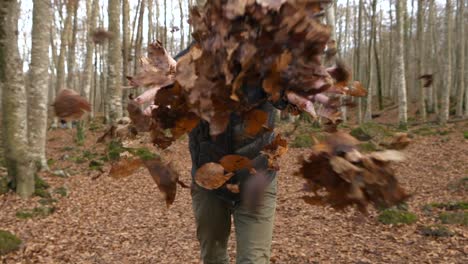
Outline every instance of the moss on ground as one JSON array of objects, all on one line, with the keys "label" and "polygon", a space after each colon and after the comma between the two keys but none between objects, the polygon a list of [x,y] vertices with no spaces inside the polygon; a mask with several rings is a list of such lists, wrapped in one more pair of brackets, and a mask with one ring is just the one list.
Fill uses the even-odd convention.
[{"label": "moss on ground", "polygon": [[291,147],[294,148],[309,148],[313,146],[313,141],[310,135],[311,134],[305,133],[303,134],[301,134],[297,135],[291,144]]},{"label": "moss on ground", "polygon": [[438,203],[432,203],[424,207],[430,207],[427,209],[433,208],[437,208],[446,210],[450,211],[457,210],[468,210],[468,202],[464,201],[460,201],[456,202]]},{"label": "moss on ground", "polygon": [[419,229],[420,233],[425,236],[436,237],[450,237],[454,235],[454,232],[453,232],[445,226],[441,225],[433,225],[429,226],[424,226]]},{"label": "moss on ground", "polygon": [[468,226],[468,212],[442,212],[439,216],[439,220],[444,224],[458,224],[466,226]]},{"label": "moss on ground", "polygon": [[0,255],[5,255],[13,251],[17,250],[20,246],[22,242],[21,239],[20,239],[13,234],[7,231],[1,230],[0,231]]},{"label": "moss on ground", "polygon": [[5,194],[9,191],[9,182],[8,178],[4,176],[0,176],[0,195]]},{"label": "moss on ground", "polygon": [[47,189],[50,188],[50,185],[44,180],[40,177],[36,175],[35,178],[35,188],[34,195],[37,196],[44,198],[51,198],[51,196]]},{"label": "moss on ground", "polygon": [[464,139],[468,139],[468,131],[464,131],[463,133]]},{"label": "moss on ground", "polygon": [[359,144],[359,149],[363,152],[371,152],[378,151],[379,149],[379,147],[375,144],[373,142],[369,141],[370,142],[367,142]]},{"label": "moss on ground", "polygon": [[59,187],[55,189],[54,192],[55,193],[61,195],[62,197],[66,197],[68,194],[68,192],[66,188],[64,187]]},{"label": "moss on ground", "polygon": [[373,122],[366,122],[368,123],[364,123],[357,127],[351,130],[350,134],[358,139],[362,141],[367,141],[374,138],[378,140],[382,140],[384,138],[388,137],[392,137],[394,133],[387,127],[383,125]]},{"label": "moss on ground", "polygon": [[418,219],[416,215],[413,213],[403,210],[395,209],[391,208],[393,209],[386,209],[381,212],[378,217],[378,221],[384,224],[394,224],[392,225],[399,224],[411,224],[415,223]]},{"label": "moss on ground", "polygon": [[31,209],[22,209],[18,211],[17,210],[16,216],[17,218],[22,219],[27,219],[39,217],[43,218],[48,216],[54,212],[56,208],[52,206],[51,207],[41,206],[42,207],[38,207]]}]

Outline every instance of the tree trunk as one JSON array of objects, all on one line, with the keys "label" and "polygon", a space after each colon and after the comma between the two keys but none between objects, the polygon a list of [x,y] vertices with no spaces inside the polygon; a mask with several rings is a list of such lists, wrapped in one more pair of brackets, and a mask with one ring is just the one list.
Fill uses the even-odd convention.
[{"label": "tree trunk", "polygon": [[[430,0],[429,7],[429,12],[428,35],[428,51],[427,49],[428,56],[426,57],[430,58],[427,63],[428,73],[433,74],[435,73],[435,62],[434,58],[436,53],[435,50],[436,44],[433,40],[435,39],[434,35],[435,15],[435,0]],[[435,87],[434,81],[431,86],[427,88],[428,90],[427,98],[428,110],[431,114],[435,112],[435,106],[438,102],[434,100],[436,92]]]},{"label": "tree trunk", "polygon": [[[382,92],[383,88],[382,74],[380,62],[377,45],[377,35],[375,31],[374,33],[374,55],[376,67],[377,83],[377,90],[378,104],[379,110],[383,110],[383,96]],[[382,23],[382,16],[379,22],[379,36],[382,36],[381,35],[381,31],[382,31],[381,27]],[[380,37],[379,40],[379,44],[382,44],[383,42],[382,38]],[[381,47],[381,50],[383,50],[383,47]]]},{"label": "tree trunk", "polygon": [[446,68],[444,76],[446,76],[446,80],[444,85],[444,89],[442,89],[442,95],[440,117],[440,121],[441,125],[445,125],[449,119],[450,103],[450,92],[452,88],[453,83],[452,82],[452,25],[452,0],[446,0],[446,29],[445,27],[446,33],[446,48],[445,46],[446,55],[445,68]]},{"label": "tree trunk", "polygon": [[160,27],[159,20],[160,12],[159,5],[159,1],[157,0],[155,0],[156,10],[156,27],[155,31],[156,36],[156,40],[161,41]]},{"label": "tree trunk", "polygon": [[[362,38],[362,18],[363,0],[359,0],[359,5],[358,10],[359,8],[358,17],[358,35],[356,49],[355,47],[356,51],[355,79],[360,79],[360,66],[361,68],[360,59],[361,40]],[[362,99],[358,97],[357,115],[357,119],[359,124],[363,123],[362,122]]]},{"label": "tree trunk", "polygon": [[398,97],[399,105],[398,109],[399,115],[398,113],[399,124],[401,128],[407,128],[407,96],[406,89],[405,70],[404,47],[404,12],[403,8],[406,6],[406,0],[400,0],[396,2],[396,10],[397,26],[396,35],[397,39],[396,52],[396,58],[395,77],[396,84],[395,84],[398,89]]},{"label": "tree trunk", "polygon": [[182,0],[179,0],[180,19],[180,33],[181,37],[180,42],[179,51],[181,51],[184,49],[185,45],[185,39],[184,24],[185,20],[184,16]]},{"label": "tree trunk", "polygon": [[33,1],[33,15],[32,36],[31,55],[30,76],[31,80],[27,95],[28,95],[28,138],[30,145],[30,151],[35,163],[40,166],[40,169],[47,169],[46,148],[46,136],[47,124],[48,102],[48,88],[49,80],[48,76],[49,64],[49,47],[51,20],[51,10],[50,5],[47,1],[39,0]]},{"label": "tree trunk", "polygon": [[92,34],[96,27],[97,13],[99,1],[97,0],[86,0],[87,29],[86,52],[84,73],[83,90],[82,95],[86,98],[91,101],[91,94],[92,79],[93,70],[92,72],[93,64],[94,43],[93,41]]},{"label": "tree trunk", "polygon": [[153,30],[154,32],[153,23],[153,0],[148,0],[148,35],[147,42],[149,45],[152,41],[153,43]]},{"label": "tree trunk", "polygon": [[64,27],[61,33],[60,50],[57,64],[56,91],[57,92],[60,90],[65,88],[65,55],[68,44],[69,37],[71,29],[71,21],[74,3],[76,1],[69,1],[67,4],[67,13],[66,18],[64,23]]},{"label": "tree trunk", "polygon": [[[129,69],[130,53],[131,49],[129,24],[130,18],[130,13],[129,0],[122,0],[122,35],[123,33],[122,40],[122,47],[123,67],[122,82],[124,86],[127,86],[128,84],[127,76],[129,75]],[[123,100],[122,107],[123,115],[127,115],[126,107],[129,93],[130,92],[126,89],[122,91],[123,95]],[[151,26],[149,24],[149,35],[151,30]],[[135,58],[135,62],[136,64],[139,58]]]},{"label": "tree trunk", "polygon": [[143,31],[143,21],[145,9],[145,0],[141,0],[140,12],[139,13],[138,24],[136,33],[136,37],[134,45],[135,45],[135,49],[134,68],[134,74],[136,74],[139,63],[138,63],[141,57],[142,57],[142,53]]},{"label": "tree trunk", "polygon": [[68,47],[67,68],[68,73],[67,78],[67,87],[70,89],[74,89],[75,91],[75,85],[74,81],[75,79],[75,75],[76,47],[77,32],[78,22],[78,16],[77,12],[79,3],[79,1],[70,1],[68,2],[73,2],[73,10],[72,8],[73,16],[73,23],[71,35],[67,35],[71,38],[68,43],[69,43]]},{"label": "tree trunk", "polygon": [[122,117],[122,89],[121,84],[122,62],[121,50],[120,35],[120,20],[121,6],[119,0],[109,0],[108,10],[109,32],[113,35],[109,42],[108,53],[108,88],[106,92],[109,104],[109,121],[112,125],[120,118]]},{"label": "tree trunk", "polygon": [[18,29],[19,7],[18,1],[1,1],[0,6],[0,47],[0,81],[2,85],[3,94],[2,99],[3,141],[5,148],[5,157],[7,162],[8,178],[13,181],[16,186],[16,191],[21,197],[26,198],[30,197],[34,192],[34,174],[32,157],[30,155],[28,140],[27,125],[27,101],[26,88],[24,84],[22,66],[18,48]]},{"label": "tree trunk", "polygon": [[[424,35],[423,28],[424,6],[423,0],[418,0],[417,24],[417,41],[418,45],[417,70],[417,74],[420,76],[424,74],[423,61],[425,54],[425,48],[426,44],[423,37]],[[425,92],[425,88],[422,81],[420,81],[418,86],[419,90],[419,111],[422,121],[425,122],[427,118],[425,98],[426,98]]]},{"label": "tree trunk", "polygon": [[372,120],[372,105],[373,89],[373,85],[371,85],[373,69],[372,64],[372,57],[373,46],[375,45],[374,40],[376,37],[376,29],[375,20],[376,12],[377,0],[373,0],[372,3],[372,14],[370,24],[370,30],[371,30],[369,39],[368,54],[368,65],[369,69],[368,73],[368,77],[366,86],[368,90],[367,98],[366,103],[366,110],[364,119],[367,123],[368,122]]},{"label": "tree trunk", "polygon": [[168,45],[167,40],[167,30],[168,32],[167,27],[167,0],[164,0],[164,30],[163,34],[164,38],[164,42],[163,43],[165,48],[167,49]]},{"label": "tree trunk", "polygon": [[[465,0],[458,0],[458,16],[459,20],[457,24],[458,28],[458,47],[457,47],[459,63],[458,66],[458,81],[459,93],[457,96],[457,101],[456,116],[463,116],[463,111],[464,93],[468,92],[465,86],[465,80],[466,76],[465,71],[465,42],[466,38],[465,33],[465,25],[464,12]],[[468,114],[468,106],[466,106],[467,112],[465,115]],[[465,104],[468,104],[468,100],[465,100]]]},{"label": "tree trunk", "polygon": [[[392,65],[393,64],[395,60],[393,55],[394,49],[393,42],[394,44],[394,37],[393,30],[394,22],[392,8],[392,1],[390,0],[389,3],[389,14],[390,18],[389,47],[389,54],[388,60],[390,65]],[[393,72],[393,68],[392,66],[389,70],[388,84],[389,90],[389,96],[391,97],[392,101],[393,102],[397,101],[394,99],[396,99],[394,95],[396,94],[393,88],[393,79],[394,77]]]}]

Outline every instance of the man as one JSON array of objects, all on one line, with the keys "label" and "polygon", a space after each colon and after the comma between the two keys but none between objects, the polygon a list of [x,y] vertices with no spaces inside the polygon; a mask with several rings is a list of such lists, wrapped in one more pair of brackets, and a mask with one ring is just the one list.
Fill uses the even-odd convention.
[{"label": "man", "polygon": [[[252,160],[255,170],[259,172],[265,172],[269,184],[260,198],[260,203],[253,208],[243,200],[246,183],[252,175],[246,170],[239,170],[227,183],[240,185],[241,193],[234,193],[223,187],[216,190],[207,190],[193,182],[192,187],[192,205],[196,221],[197,231],[197,237],[200,243],[202,260],[204,264],[220,264],[229,263],[227,247],[231,229],[231,215],[234,221],[237,244],[237,250],[236,261],[243,264],[252,263],[258,264],[269,263],[276,202],[276,195],[277,187],[276,172],[268,170],[268,160],[260,151],[274,139],[274,133],[270,131],[260,133],[254,138],[245,136],[244,130],[245,126],[244,121],[239,114],[233,113],[230,117],[229,125],[225,132],[215,137],[210,136],[208,122],[203,121],[189,134],[189,145],[192,161],[192,176],[204,164],[210,162],[217,162],[226,155],[235,154],[247,157]],[[257,79],[256,83],[245,83],[242,88],[243,94],[250,103],[265,101],[256,108],[268,113],[267,127],[274,129],[275,108],[284,109],[287,105],[287,101],[281,100],[274,105],[266,100],[267,95],[262,89],[260,77],[248,79]],[[190,47],[175,56],[176,60],[186,53]]]}]

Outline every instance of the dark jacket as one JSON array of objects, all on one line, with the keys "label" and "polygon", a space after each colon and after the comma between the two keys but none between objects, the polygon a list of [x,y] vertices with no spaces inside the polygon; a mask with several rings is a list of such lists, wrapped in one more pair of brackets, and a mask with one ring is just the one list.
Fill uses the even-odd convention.
[{"label": "dark jacket", "polygon": [[[253,161],[254,167],[257,171],[267,171],[268,167],[268,161],[266,157],[259,152],[274,139],[274,132],[269,131],[259,134],[253,138],[245,136],[245,125],[244,121],[238,113],[232,113],[230,117],[230,122],[225,132],[215,137],[210,136],[209,129],[209,123],[205,121],[201,121],[197,127],[190,132],[189,137],[189,145],[192,161],[192,176],[204,164],[210,162],[217,162],[226,155],[235,154],[247,157]],[[250,104],[264,100],[267,96],[261,86],[260,79],[257,84],[246,85],[245,83],[242,88],[243,96]],[[268,115],[267,124],[273,131],[275,120],[275,107],[279,109],[284,109],[287,105],[287,101],[281,100],[274,104],[266,101],[255,108],[265,111]],[[230,203],[235,206],[241,199],[241,195],[232,193],[223,187],[213,191],[222,199]],[[240,170],[227,182],[233,184],[240,184],[240,189],[242,194],[243,185],[250,174],[248,170]],[[268,175],[272,181],[276,175],[276,171],[268,171]],[[188,51],[184,50],[175,57],[177,59]]]}]

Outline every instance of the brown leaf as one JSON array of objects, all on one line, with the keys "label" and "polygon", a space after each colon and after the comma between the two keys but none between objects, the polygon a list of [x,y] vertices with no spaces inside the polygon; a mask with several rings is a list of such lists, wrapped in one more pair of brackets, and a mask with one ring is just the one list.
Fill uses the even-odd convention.
[{"label": "brown leaf", "polygon": [[227,174],[224,173],[224,167],[220,164],[211,162],[205,164],[198,169],[196,173],[194,178],[196,183],[203,188],[211,190],[220,188],[223,185],[235,174],[231,172]]},{"label": "brown leaf", "polygon": [[168,208],[174,201],[176,196],[177,188],[177,184],[179,181],[179,174],[172,168],[171,164],[164,165],[162,161],[158,158],[150,160],[144,160],[143,162],[153,179],[156,183],[159,189],[162,193]]},{"label": "brown leaf", "polygon": [[401,150],[406,148],[411,142],[411,139],[409,138],[407,133],[395,133],[395,134],[391,142],[389,143],[382,143],[383,146],[389,149]]},{"label": "brown leaf", "polygon": [[272,142],[264,147],[262,151],[263,154],[267,155],[268,159],[269,169],[275,170],[279,170],[279,158],[283,155],[288,151],[287,141],[286,140],[282,138],[280,134],[278,134]]},{"label": "brown leaf", "polygon": [[263,128],[266,124],[268,119],[268,113],[264,111],[257,109],[255,109],[250,111],[246,114],[244,118],[245,122],[245,130],[244,130],[247,135],[252,137],[256,136],[259,132],[263,130]]},{"label": "brown leaf", "polygon": [[433,74],[423,74],[425,75],[421,75],[418,79],[419,79],[423,81],[424,81],[423,87],[425,87],[426,88],[431,86],[433,82]]},{"label": "brown leaf", "polygon": [[239,185],[237,184],[226,184],[226,190],[227,188],[230,192],[235,193],[240,193]]},{"label": "brown leaf", "polygon": [[109,174],[112,178],[118,179],[127,177],[131,175],[137,171],[143,164],[143,163],[140,158],[132,159],[134,158],[131,158],[127,159],[122,159],[117,162],[112,164],[111,167]]},{"label": "brown leaf", "polygon": [[91,111],[91,106],[87,100],[83,97],[82,97],[76,92],[72,90],[68,89],[63,89],[59,91],[59,92],[53,104],[55,111],[55,113],[59,118],[67,121],[78,120],[81,118],[86,111],[89,112]]},{"label": "brown leaf", "polygon": [[250,169],[252,168],[252,164],[251,160],[246,157],[238,155],[225,155],[220,161],[221,166],[223,166],[224,170],[228,172],[234,172],[238,170],[245,169]]},{"label": "brown leaf", "polygon": [[[390,150],[363,155],[359,153],[356,147],[357,140],[346,134],[340,132],[331,134],[321,143],[314,145],[312,152],[307,159],[302,158],[302,166],[298,175],[306,179],[307,185],[312,187],[316,195],[315,197],[306,197],[305,199],[309,204],[328,205],[337,209],[341,209],[354,205],[362,212],[366,213],[368,204],[372,204],[377,207],[382,206],[386,207],[395,205],[405,200],[409,197],[399,184],[390,165],[390,163],[403,160],[400,152]],[[323,189],[326,192],[318,192]]]},{"label": "brown leaf", "polygon": [[132,123],[136,128],[139,132],[148,132],[151,124],[151,119],[150,117],[143,114],[143,112],[140,107],[139,104],[132,100],[129,100],[127,107],[127,110],[129,114],[129,118],[131,119]]},{"label": "brown leaf", "polygon": [[354,81],[351,88],[347,91],[347,95],[353,96],[356,97],[365,97],[367,94],[367,90],[363,87],[361,83],[357,81]]}]

